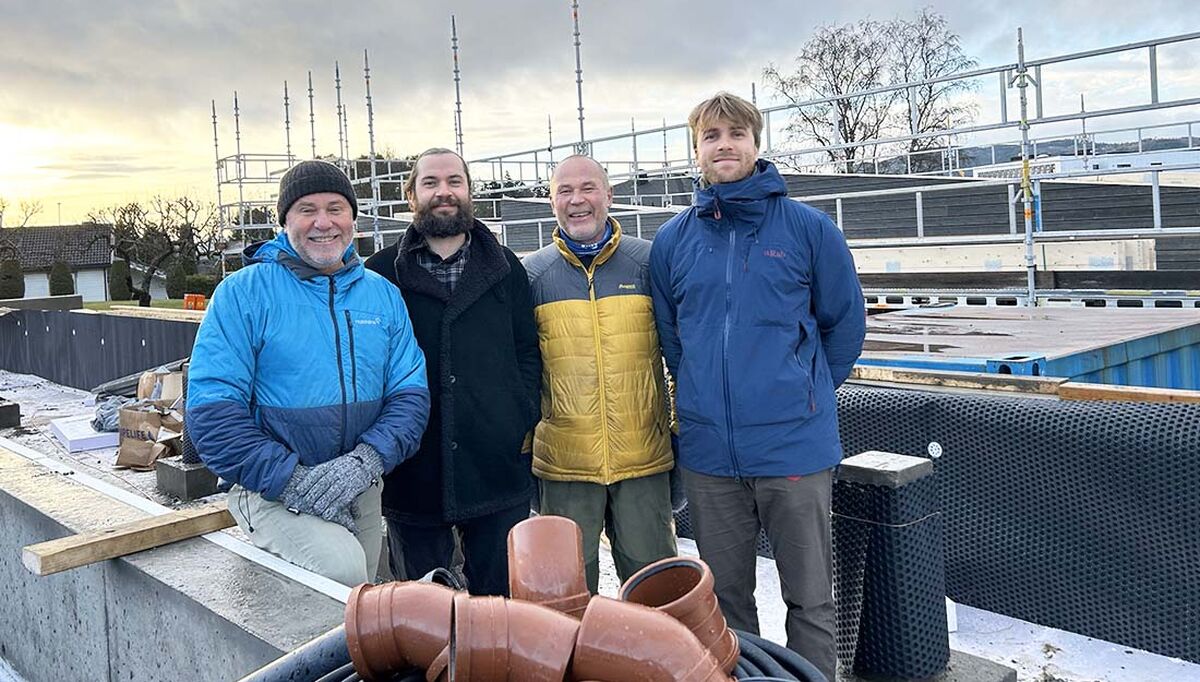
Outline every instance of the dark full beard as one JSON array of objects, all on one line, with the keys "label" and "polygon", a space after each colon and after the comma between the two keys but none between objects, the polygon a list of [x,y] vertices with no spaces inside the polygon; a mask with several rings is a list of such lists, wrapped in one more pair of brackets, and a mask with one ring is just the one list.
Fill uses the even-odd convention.
[{"label": "dark full beard", "polygon": [[419,210],[414,215],[413,227],[421,234],[427,238],[442,238],[451,237],[469,232],[473,224],[473,213],[471,205],[458,205],[458,212],[450,216],[443,216],[432,213],[432,208]]}]

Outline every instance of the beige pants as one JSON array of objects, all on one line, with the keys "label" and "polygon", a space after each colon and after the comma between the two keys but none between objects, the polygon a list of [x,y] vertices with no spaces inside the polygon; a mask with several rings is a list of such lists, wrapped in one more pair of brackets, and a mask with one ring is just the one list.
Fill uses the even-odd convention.
[{"label": "beige pants", "polygon": [[258,494],[234,485],[228,496],[229,509],[239,526],[251,539],[255,545],[301,567],[351,587],[374,581],[382,545],[381,483],[376,482],[354,500],[352,513],[359,532],[352,534],[342,526],[308,514],[299,514],[289,511],[282,503],[266,500]]}]

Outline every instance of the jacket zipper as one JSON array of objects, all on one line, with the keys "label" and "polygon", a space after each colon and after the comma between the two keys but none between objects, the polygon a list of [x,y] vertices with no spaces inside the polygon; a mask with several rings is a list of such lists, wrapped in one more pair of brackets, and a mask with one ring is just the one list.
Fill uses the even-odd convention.
[{"label": "jacket zipper", "polygon": [[349,345],[349,350],[351,362],[351,370],[353,397],[354,402],[358,403],[357,382],[355,344],[351,313],[348,309],[344,313],[348,333]]},{"label": "jacket zipper", "polygon": [[[731,393],[729,383],[729,361],[728,352],[731,323],[732,303],[732,279],[736,240],[736,233],[731,222],[729,229],[729,248],[727,256],[726,275],[725,315],[722,342],[722,360],[723,386],[728,446],[736,480],[741,480],[742,476],[735,449],[733,433],[733,424],[731,408]],[[715,216],[720,219],[719,205],[715,212]]]},{"label": "jacket zipper", "polygon": [[609,453],[609,441],[606,398],[604,384],[605,375],[603,361],[603,355],[600,350],[599,327],[599,318],[597,308],[597,300],[594,287],[594,272],[595,260],[593,259],[592,268],[585,268],[588,285],[590,308],[592,319],[594,345],[596,356],[600,411],[601,432],[604,449],[603,468],[603,477],[606,482],[609,480],[610,472],[608,453]]},{"label": "jacket zipper", "polygon": [[329,275],[329,310],[335,338],[335,346],[341,392],[341,419],[338,444],[339,452],[335,454],[341,454],[340,450],[345,447],[345,437],[347,417],[347,393],[344,378],[344,367],[341,352],[340,334],[335,307],[335,300],[336,286],[334,277]]}]

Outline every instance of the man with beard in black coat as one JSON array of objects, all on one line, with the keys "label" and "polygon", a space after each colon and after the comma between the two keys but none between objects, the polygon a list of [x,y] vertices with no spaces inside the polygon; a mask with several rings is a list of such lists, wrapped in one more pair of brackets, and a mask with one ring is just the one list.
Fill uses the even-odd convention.
[{"label": "man with beard in black coat", "polygon": [[425,353],[431,401],[430,419],[417,454],[386,476],[382,502],[393,557],[401,556],[403,566],[393,565],[393,573],[414,579],[452,562],[455,527],[461,535],[465,575],[472,595],[508,595],[506,535],[514,525],[528,516],[533,483],[529,455],[521,453],[525,436],[539,420],[541,365],[537,332],[527,275],[519,260],[473,214],[469,172],[463,159],[451,150],[436,147],[420,154],[403,189],[415,218],[399,243],[370,256],[365,265],[398,286],[406,303],[418,344]]}]

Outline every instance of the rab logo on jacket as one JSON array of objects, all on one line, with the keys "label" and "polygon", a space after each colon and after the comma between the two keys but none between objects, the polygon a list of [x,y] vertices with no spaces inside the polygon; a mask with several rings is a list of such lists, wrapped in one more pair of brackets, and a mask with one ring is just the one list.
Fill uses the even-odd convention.
[{"label": "rab logo on jacket", "polygon": [[786,252],[780,249],[767,248],[763,250],[763,256],[770,258],[783,259],[787,257]]}]

